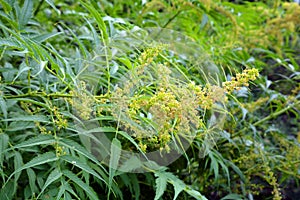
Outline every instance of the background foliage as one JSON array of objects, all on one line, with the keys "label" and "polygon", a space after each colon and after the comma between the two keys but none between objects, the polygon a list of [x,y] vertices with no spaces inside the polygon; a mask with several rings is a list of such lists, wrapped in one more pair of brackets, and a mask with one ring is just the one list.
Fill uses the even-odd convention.
[{"label": "background foliage", "polygon": [[[148,1],[61,1],[44,0],[34,1],[0,0],[0,8],[0,166],[1,182],[0,199],[186,199],[295,199],[299,196],[300,164],[300,105],[299,101],[300,93],[300,42],[299,38],[300,6],[286,1],[235,1],[187,0],[165,1],[158,0]],[[124,131],[123,136],[118,136],[118,122],[111,109],[114,102],[111,97],[117,94],[115,88],[124,78],[127,72],[149,61],[147,59],[155,54],[155,63],[161,63],[162,52],[150,49],[134,54],[147,57],[142,60],[125,53],[128,42],[119,37],[122,31],[131,32],[149,27],[161,27],[175,30],[187,36],[201,47],[207,59],[219,66],[223,76],[221,81],[230,84],[241,81],[246,70],[257,69],[260,73],[260,77],[247,80],[228,94],[226,122],[213,147],[202,157],[202,147],[212,145],[200,139],[196,139],[185,155],[167,167],[161,167],[143,174],[125,173],[114,170],[118,157],[111,157],[109,167],[100,162],[87,146],[77,125],[83,120],[87,120],[93,111],[103,133],[112,136],[112,144],[129,148],[135,147],[137,151],[147,151],[145,144],[157,149],[156,143],[144,143]],[[206,88],[198,72],[185,70],[184,65],[180,65],[182,71],[201,88]],[[108,45],[126,48],[118,60],[112,60]],[[160,139],[159,147],[166,148],[164,140]],[[150,94],[156,95],[157,87],[153,86]],[[170,55],[170,63],[175,63],[176,56]],[[194,62],[181,58],[182,63]],[[119,149],[111,149],[117,156]],[[114,45],[109,41],[118,41]],[[206,107],[199,113],[204,113]]]}]

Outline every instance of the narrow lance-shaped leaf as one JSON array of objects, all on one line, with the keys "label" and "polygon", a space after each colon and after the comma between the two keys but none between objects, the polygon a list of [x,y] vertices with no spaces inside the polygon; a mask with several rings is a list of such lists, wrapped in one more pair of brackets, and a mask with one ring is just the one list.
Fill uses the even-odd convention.
[{"label": "narrow lance-shaped leaf", "polygon": [[59,171],[59,169],[56,169],[52,171],[49,175],[41,191],[37,197],[37,200],[41,194],[42,195],[45,189],[51,184],[55,181],[62,176],[62,172]]},{"label": "narrow lance-shaped leaf", "polygon": [[65,138],[63,140],[59,140],[58,142],[59,144],[68,148],[75,151],[76,152],[89,159],[94,162],[103,169],[103,174],[107,173],[104,167],[102,167],[101,163],[94,157],[95,156],[86,150],[86,149],[76,142]]},{"label": "narrow lance-shaped leaf", "polygon": [[29,184],[31,191],[31,193],[36,193],[38,190],[38,188],[36,184],[37,178],[35,173],[34,170],[30,169],[32,168],[27,168],[26,171],[28,176]]},{"label": "narrow lance-shaped leaf", "polygon": [[25,0],[22,8],[20,14],[19,19],[18,17],[19,23],[19,29],[23,29],[26,24],[28,23],[32,16],[33,5],[33,1],[31,0]]},{"label": "narrow lance-shaped leaf", "polygon": [[104,181],[104,179],[99,176],[94,170],[85,163],[80,160],[76,157],[75,156],[63,155],[65,156],[61,156],[60,158],[65,161],[76,166],[86,172],[94,176],[95,177],[96,177],[100,180]]},{"label": "narrow lance-shaped leaf", "polygon": [[52,135],[47,135],[41,134],[37,136],[38,137],[31,138],[21,143],[14,146],[13,148],[19,148],[30,147],[40,145],[51,144],[56,141]]},{"label": "narrow lance-shaped leaf", "polygon": [[2,112],[5,119],[7,118],[7,110],[6,101],[2,98],[4,97],[0,96],[0,107]]},{"label": "narrow lance-shaped leaf", "polygon": [[[14,169],[16,170],[22,167],[23,163],[23,160],[21,155],[20,152],[16,151],[15,153],[14,160]],[[19,173],[15,173],[15,177],[14,181],[17,181],[18,180],[20,175],[21,175],[21,172],[17,172]]]},{"label": "narrow lance-shaped leaf", "polygon": [[[120,141],[116,138],[113,138],[111,145],[111,153],[109,165],[109,192],[110,194],[110,192],[112,185],[113,178],[115,175],[116,170],[118,167],[118,165],[121,153],[121,145]],[[109,193],[108,195],[109,197]]]},{"label": "narrow lance-shaped leaf", "polygon": [[6,2],[6,0],[0,0],[0,3],[4,10],[7,14],[12,10],[12,8],[9,3]]},{"label": "narrow lance-shaped leaf", "polygon": [[11,179],[13,175],[25,169],[36,166],[41,165],[47,163],[53,162],[59,159],[53,152],[48,152],[36,157],[35,157],[30,161],[28,162],[22,167],[14,171],[9,177],[6,182],[6,183]]},{"label": "narrow lance-shaped leaf", "polygon": [[59,14],[60,16],[61,12],[59,9],[57,9],[53,1],[51,0],[44,0]]},{"label": "narrow lance-shaped leaf", "polygon": [[63,170],[62,172],[64,176],[68,177],[71,180],[86,192],[86,193],[90,198],[91,199],[95,200],[99,199],[96,194],[94,190],[88,185],[85,183],[73,173],[71,171],[67,170]]}]

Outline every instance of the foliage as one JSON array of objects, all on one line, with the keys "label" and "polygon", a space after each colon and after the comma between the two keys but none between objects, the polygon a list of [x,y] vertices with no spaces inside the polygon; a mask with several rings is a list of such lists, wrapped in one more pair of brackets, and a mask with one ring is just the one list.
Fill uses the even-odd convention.
[{"label": "foliage", "polygon": [[[300,60],[300,42],[299,38],[300,6],[294,3],[275,1],[257,1],[253,2],[200,0],[152,1],[54,1],[50,0],[30,1],[0,0],[0,168],[1,180],[0,199],[191,199],[295,199],[299,193],[300,167],[300,102],[299,66]],[[155,150],[162,159],[174,149],[182,156],[167,167],[132,156],[128,159],[128,155],[144,155]],[[148,173],[135,173],[141,168]],[[178,37],[182,42],[175,42]]]}]

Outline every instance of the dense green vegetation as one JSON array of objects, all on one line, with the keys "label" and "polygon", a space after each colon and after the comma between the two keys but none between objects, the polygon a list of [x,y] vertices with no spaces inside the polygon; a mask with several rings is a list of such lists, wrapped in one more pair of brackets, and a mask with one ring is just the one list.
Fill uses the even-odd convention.
[{"label": "dense green vegetation", "polygon": [[0,199],[202,199],[287,199],[297,199],[300,195],[300,42],[299,38],[300,22],[300,6],[295,3],[277,0],[264,1],[158,0],[65,1],[55,0],[0,0],[0,181],[1,185]]}]

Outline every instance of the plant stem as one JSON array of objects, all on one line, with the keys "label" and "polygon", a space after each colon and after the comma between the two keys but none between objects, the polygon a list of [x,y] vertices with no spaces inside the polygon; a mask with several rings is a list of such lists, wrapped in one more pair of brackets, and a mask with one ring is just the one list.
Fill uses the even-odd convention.
[{"label": "plant stem", "polygon": [[[291,104],[286,107],[285,108],[278,111],[274,113],[272,113],[264,118],[252,124],[254,126],[256,126],[266,121],[276,117],[291,109],[295,106],[299,104],[300,104],[300,101],[298,101],[296,102]],[[243,128],[239,131],[231,136],[231,139],[241,136],[241,134],[245,132],[249,127],[245,127]],[[222,141],[221,144],[225,143],[225,141]]]}]

